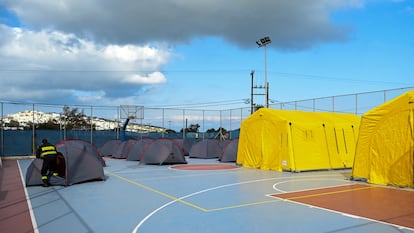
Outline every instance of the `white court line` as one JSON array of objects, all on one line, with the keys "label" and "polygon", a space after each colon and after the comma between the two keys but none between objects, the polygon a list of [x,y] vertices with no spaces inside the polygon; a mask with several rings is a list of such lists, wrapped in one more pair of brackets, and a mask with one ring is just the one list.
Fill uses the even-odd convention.
[{"label": "white court line", "polygon": [[390,223],[377,220],[369,218],[346,213],[325,208],[308,204],[291,200],[282,198],[274,197],[272,198],[275,198],[280,199],[284,201],[292,203],[301,205],[306,206],[310,208],[314,208],[330,212],[342,215],[342,216],[357,219],[361,219],[372,222],[383,224],[395,227],[399,229],[401,229],[414,230],[413,228],[406,227]]},{"label": "white court line", "polygon": [[36,220],[34,216],[34,214],[30,199],[26,188],[24,184],[25,184],[25,180],[24,180],[22,171],[20,166],[19,161],[16,161],[17,163],[20,175],[24,190],[25,194],[25,198],[26,198],[30,215],[33,229],[34,231],[34,233],[39,233],[39,232]]},{"label": "white court line", "polygon": [[[310,178],[307,178],[303,179],[299,179],[282,181],[274,184],[273,187],[273,189],[281,193],[294,192],[298,192],[307,191],[315,189],[315,188],[304,189],[291,191],[286,191],[276,187],[281,184],[293,182],[310,181],[317,181],[330,180],[339,181],[343,181],[346,183],[350,183],[352,184],[353,182],[347,180],[339,179],[340,178],[336,179],[332,178],[333,179],[322,179]],[[324,186],[321,188],[328,188],[344,186],[348,185],[350,184],[342,184],[340,185]],[[318,188],[317,186],[316,188]]]},{"label": "white court line", "polygon": [[[145,222],[159,211],[170,205],[196,195],[214,190],[223,188],[228,187],[246,184],[260,182],[273,180],[284,179],[294,179],[298,177],[273,177],[275,178],[270,178],[241,182],[228,184],[214,187],[195,192],[182,197],[178,198],[167,203],[156,209],[150,213],[139,222],[137,226],[133,229],[132,233],[137,233],[139,229]],[[316,176],[312,175],[314,176],[307,176],[311,178],[314,177],[328,177],[333,175],[324,175]],[[306,178],[306,176],[303,177]]]}]

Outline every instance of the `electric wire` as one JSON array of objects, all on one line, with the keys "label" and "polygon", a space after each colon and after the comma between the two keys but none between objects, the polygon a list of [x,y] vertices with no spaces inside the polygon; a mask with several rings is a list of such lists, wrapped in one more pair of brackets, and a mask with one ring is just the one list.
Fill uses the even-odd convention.
[{"label": "electric wire", "polygon": [[[132,69],[130,70],[81,70],[59,69],[1,69],[0,67],[0,72],[15,73],[24,72],[34,72],[57,73],[143,73],[147,73],[160,72],[165,74],[186,73],[241,73],[243,72],[247,74],[250,73],[250,69],[239,68],[223,69],[215,69],[173,70],[145,70]],[[341,82],[343,81],[348,82],[368,84],[385,84],[408,85],[413,85],[413,83],[408,83],[389,81],[378,80],[358,79],[347,78],[332,76],[318,75],[314,74],[294,73],[278,71],[268,70],[268,74],[274,74],[277,79],[283,78],[284,79],[292,79],[290,78],[313,80],[337,81]],[[254,71],[258,72],[264,72],[260,69]]]}]

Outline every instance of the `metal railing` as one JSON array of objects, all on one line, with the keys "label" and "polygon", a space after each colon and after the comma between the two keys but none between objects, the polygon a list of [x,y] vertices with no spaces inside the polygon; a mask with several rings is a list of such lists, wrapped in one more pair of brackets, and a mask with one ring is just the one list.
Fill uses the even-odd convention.
[{"label": "metal railing", "polygon": [[276,102],[269,107],[279,109],[292,110],[333,112],[352,113],[357,115],[361,115],[366,112],[373,108],[398,96],[409,90],[414,90],[414,87],[402,87],[404,88],[391,89],[376,91],[358,93],[325,97],[315,98],[302,100],[298,100],[286,102]]}]

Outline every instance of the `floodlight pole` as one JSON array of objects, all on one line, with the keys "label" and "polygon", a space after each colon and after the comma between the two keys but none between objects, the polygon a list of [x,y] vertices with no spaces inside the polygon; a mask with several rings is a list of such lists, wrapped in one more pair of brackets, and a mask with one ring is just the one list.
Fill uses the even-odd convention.
[{"label": "floodlight pole", "polygon": [[256,41],[256,43],[258,46],[259,47],[264,47],[264,67],[265,89],[265,107],[268,108],[269,106],[268,101],[269,103],[268,90],[267,72],[267,44],[271,43],[271,41],[270,37],[266,36],[266,37],[259,39],[261,40]]},{"label": "floodlight pole", "polygon": [[251,106],[251,114],[253,114],[254,110],[254,99],[253,101],[254,94],[253,92],[254,86],[253,87],[254,82],[254,70],[252,70],[250,74],[251,76],[251,98],[250,102]]},{"label": "floodlight pole", "polygon": [[267,72],[267,47],[265,43],[264,48],[264,70],[265,74],[264,72],[265,80],[265,105],[267,109],[269,107],[268,102],[268,89]]}]

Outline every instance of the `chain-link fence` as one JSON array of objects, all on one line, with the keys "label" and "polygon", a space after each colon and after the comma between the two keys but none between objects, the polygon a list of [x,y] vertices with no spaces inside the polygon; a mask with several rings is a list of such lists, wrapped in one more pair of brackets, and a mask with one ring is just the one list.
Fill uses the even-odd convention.
[{"label": "chain-link fence", "polygon": [[407,91],[414,89],[414,87],[403,87],[405,88],[392,89],[377,91],[359,93],[326,97],[308,99],[285,102],[280,102],[274,103],[270,105],[271,108],[280,109],[291,110],[314,111],[334,112],[351,113],[355,114],[360,115],[381,104],[402,94]]},{"label": "chain-link fence", "polygon": [[[160,138],[187,138],[194,141],[206,138],[238,138],[241,122],[251,114],[251,107],[222,110],[157,108],[149,108],[141,106],[128,107],[125,114],[125,106],[103,106],[55,105],[35,103],[4,102],[0,103],[1,118],[0,149],[1,156],[24,155],[32,155],[36,146],[42,138],[48,138],[49,142],[56,143],[64,139],[79,138],[90,142],[97,147],[112,139],[120,139],[120,133],[127,117],[131,114],[135,115],[129,120],[126,130],[127,138],[141,138],[145,137]],[[271,103],[269,107],[276,109],[354,113],[360,115],[373,108],[409,90],[413,91],[414,87],[406,87],[402,88],[352,94],[284,102]],[[86,119],[90,126],[82,129],[67,129],[63,112],[64,107],[75,108],[85,115]],[[59,125],[59,130],[40,130],[38,126],[54,118]],[[190,132],[186,130],[192,126],[197,126],[197,130]],[[131,108],[136,110],[131,112]]]},{"label": "chain-link fence", "polygon": [[[0,102],[1,114],[0,151],[2,156],[21,155],[32,155],[35,149],[42,138],[46,138],[52,143],[56,143],[62,140],[73,138],[83,139],[98,147],[107,141],[113,139],[120,139],[122,128],[126,122],[126,118],[130,118],[126,127],[127,138],[142,138],[146,137],[157,138],[188,138],[192,140],[200,140],[204,138],[233,138],[238,137],[238,129],[242,120],[250,115],[249,107],[235,109],[221,110],[178,109],[166,108],[147,108],[135,106],[138,112],[129,110],[125,114],[125,106],[101,106],[55,105],[35,103],[31,104],[15,102]],[[84,116],[85,120],[89,125],[85,126],[80,129],[67,129],[67,123],[63,108],[75,109]],[[52,121],[59,124],[59,130],[48,130],[40,129],[39,125]],[[194,130],[188,131],[193,125],[198,127]]]}]

